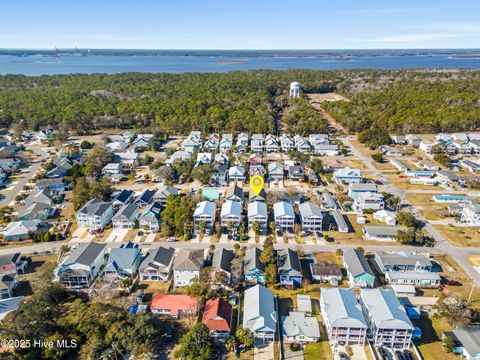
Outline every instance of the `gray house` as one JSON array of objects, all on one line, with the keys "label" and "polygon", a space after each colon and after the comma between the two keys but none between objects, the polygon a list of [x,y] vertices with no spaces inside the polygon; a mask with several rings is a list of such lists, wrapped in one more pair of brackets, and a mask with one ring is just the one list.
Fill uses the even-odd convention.
[{"label": "gray house", "polygon": [[135,203],[130,203],[125,205],[113,216],[112,220],[112,224],[114,228],[134,228],[137,220],[139,216],[139,208]]},{"label": "gray house", "polygon": [[283,201],[274,204],[273,206],[274,214],[274,218],[277,231],[285,232],[290,231],[288,232],[293,232],[294,228],[295,214],[292,206],[289,202]]},{"label": "gray house", "polygon": [[231,262],[234,258],[234,254],[232,250],[224,249],[226,248],[222,248],[216,250],[213,256],[212,263],[212,268],[214,272],[223,272],[228,279],[228,283],[230,283],[231,277]]},{"label": "gray house", "polygon": [[204,250],[194,250],[180,249],[176,257],[174,265],[174,286],[178,287],[181,286],[187,286],[191,284],[193,279],[197,277],[198,279],[200,276],[200,271],[204,264]]},{"label": "gray house", "polygon": [[292,250],[288,248],[277,251],[277,265],[278,273],[280,280],[280,284],[283,286],[291,286],[297,288],[302,286],[302,282],[303,276],[302,269],[299,257],[296,251]]},{"label": "gray house", "polygon": [[343,251],[343,260],[344,264],[351,286],[366,287],[374,287],[375,283],[375,276],[364,255],[356,249],[349,248]]},{"label": "gray house", "polygon": [[150,249],[140,265],[139,270],[140,279],[146,281],[169,281],[172,271],[175,252],[175,249],[171,248],[158,247],[159,248]]},{"label": "gray house", "polygon": [[322,224],[323,216],[321,211],[317,204],[310,202],[306,202],[299,205],[300,219],[302,226],[303,230],[309,232],[314,232],[322,230]]}]

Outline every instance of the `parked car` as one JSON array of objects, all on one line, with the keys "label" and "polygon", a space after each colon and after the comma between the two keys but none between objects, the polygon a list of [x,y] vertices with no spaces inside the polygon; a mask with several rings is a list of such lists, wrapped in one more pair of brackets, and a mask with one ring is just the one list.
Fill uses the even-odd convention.
[{"label": "parked car", "polygon": [[462,283],[456,280],[447,280],[447,283],[445,284],[452,286],[462,286]]},{"label": "parked car", "polygon": [[174,237],[169,237],[167,240],[167,242],[174,242],[178,241],[178,239]]},{"label": "parked car", "polygon": [[404,358],[403,354],[400,350],[396,350],[395,353],[395,359],[398,360],[404,360]]},{"label": "parked car", "polygon": [[412,351],[406,350],[405,349],[403,353],[405,360],[414,360],[414,358],[411,352]]},{"label": "parked car", "polygon": [[340,352],[339,355],[340,360],[350,360],[350,357],[345,353],[344,352]]},{"label": "parked car", "polygon": [[173,340],[174,330],[173,326],[171,326],[167,328],[166,335],[166,341],[169,342]]},{"label": "parked car", "polygon": [[384,347],[380,346],[378,349],[379,354],[380,353],[382,360],[389,360],[388,352],[387,351]]}]

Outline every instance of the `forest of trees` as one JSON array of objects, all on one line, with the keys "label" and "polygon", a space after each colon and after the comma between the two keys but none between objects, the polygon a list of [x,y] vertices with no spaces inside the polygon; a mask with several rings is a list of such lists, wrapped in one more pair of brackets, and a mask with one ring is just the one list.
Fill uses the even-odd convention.
[{"label": "forest of trees", "polygon": [[128,73],[108,75],[104,74],[79,74],[31,77],[20,75],[0,75],[0,126],[34,130],[49,126],[65,132],[87,133],[100,128],[117,127],[158,130],[167,133],[187,133],[193,129],[208,132],[275,132],[281,113],[291,131],[306,133],[324,129],[325,125],[303,99],[293,102],[288,100],[288,90],[290,81],[299,81],[306,93],[335,91],[349,98],[350,102],[336,102],[324,103],[324,108],[350,130],[359,131],[376,126],[382,127],[389,131],[406,132],[470,130],[479,127],[480,111],[480,71],[452,71],[404,70],[400,71],[372,70],[341,70],[331,71],[293,70],[283,71],[257,70],[255,71],[201,74],[197,73],[173,74]]}]

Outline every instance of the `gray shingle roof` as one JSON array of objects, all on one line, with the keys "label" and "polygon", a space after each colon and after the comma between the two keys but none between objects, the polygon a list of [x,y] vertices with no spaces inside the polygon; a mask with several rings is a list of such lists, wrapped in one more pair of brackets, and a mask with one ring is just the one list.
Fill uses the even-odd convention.
[{"label": "gray shingle roof", "polygon": [[66,260],[65,264],[73,263],[77,263],[88,266],[91,266],[92,263],[104,249],[107,245],[93,242],[90,243],[80,243],[78,246]]},{"label": "gray shingle roof", "polygon": [[278,271],[279,275],[302,276],[302,269],[300,261],[297,252],[288,248],[289,249],[284,249],[277,251],[277,261]]},{"label": "gray shingle roof", "polygon": [[265,264],[260,261],[259,259],[261,252],[260,248],[255,247],[253,248],[248,248],[246,252],[244,258],[244,265],[245,273],[248,273],[248,270],[255,268],[264,271],[265,267]]},{"label": "gray shingle roof", "polygon": [[234,257],[234,254],[232,250],[228,250],[224,248],[222,248],[215,251],[212,262],[212,267],[217,269],[221,269],[227,272],[231,272],[231,262]]},{"label": "gray shingle roof", "polygon": [[178,254],[175,260],[174,269],[179,270],[200,270],[203,264],[204,260],[204,249],[198,250],[193,250],[181,249]]},{"label": "gray shingle roof", "polygon": [[348,268],[353,277],[355,277],[364,273],[367,273],[374,276],[373,272],[364,255],[356,249],[352,249],[350,248],[343,251],[343,257],[345,262],[348,266]]},{"label": "gray shingle roof", "polygon": [[139,269],[144,269],[150,267],[160,270],[169,266],[173,258],[175,253],[175,249],[171,248],[157,247],[159,248],[150,249],[145,257],[141,263]]}]

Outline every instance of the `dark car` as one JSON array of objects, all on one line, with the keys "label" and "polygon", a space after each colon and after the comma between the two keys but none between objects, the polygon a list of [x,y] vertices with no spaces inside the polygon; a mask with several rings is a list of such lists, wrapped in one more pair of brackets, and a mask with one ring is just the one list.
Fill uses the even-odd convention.
[{"label": "dark car", "polygon": [[169,342],[173,340],[174,330],[173,326],[171,326],[167,328],[166,335],[166,341]]},{"label": "dark car", "polygon": [[447,280],[447,283],[446,284],[450,286],[462,286],[462,283],[456,280]]},{"label": "dark car", "polygon": [[345,353],[344,352],[340,352],[339,355],[340,360],[350,360],[349,356]]},{"label": "dark car", "polygon": [[404,360],[404,358],[403,354],[400,350],[396,350],[395,353],[395,358],[398,360]]},{"label": "dark car", "polygon": [[385,348],[381,347],[379,347],[378,350],[381,356],[382,360],[389,360],[388,352],[387,352]]},{"label": "dark car", "polygon": [[406,350],[404,350],[403,355],[404,355],[404,359],[407,360],[414,360],[414,358],[411,352],[412,351]]}]

